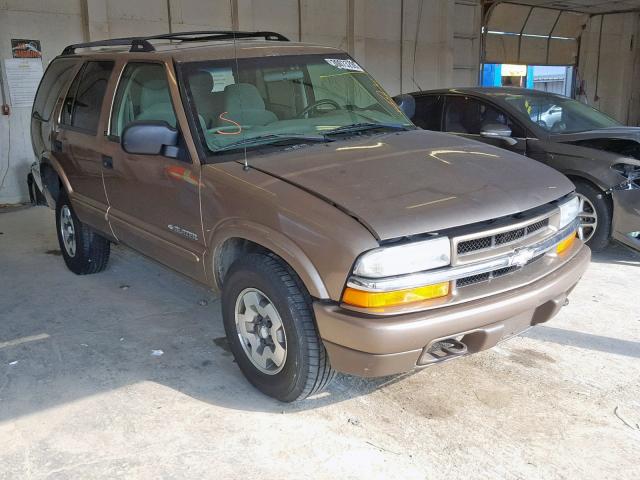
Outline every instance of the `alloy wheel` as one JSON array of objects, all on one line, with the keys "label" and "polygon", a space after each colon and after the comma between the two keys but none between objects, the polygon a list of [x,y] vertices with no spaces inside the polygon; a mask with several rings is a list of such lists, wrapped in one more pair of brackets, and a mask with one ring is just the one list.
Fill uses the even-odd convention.
[{"label": "alloy wheel", "polygon": [[281,371],[285,364],[287,353],[287,346],[286,335],[281,317],[270,299],[260,290],[253,288],[246,288],[238,295],[235,307],[235,320],[236,330],[241,344],[245,353],[254,366],[264,373],[274,375]]},{"label": "alloy wheel", "polygon": [[63,205],[60,212],[60,232],[64,247],[69,257],[75,257],[76,251],[76,240],[75,229],[71,211],[67,205]]},{"label": "alloy wheel", "polygon": [[588,242],[593,236],[596,230],[598,223],[598,218],[596,209],[592,202],[585,196],[579,193],[578,192],[579,204],[579,212],[578,216],[580,219],[580,224],[578,228],[578,237],[584,242]]}]

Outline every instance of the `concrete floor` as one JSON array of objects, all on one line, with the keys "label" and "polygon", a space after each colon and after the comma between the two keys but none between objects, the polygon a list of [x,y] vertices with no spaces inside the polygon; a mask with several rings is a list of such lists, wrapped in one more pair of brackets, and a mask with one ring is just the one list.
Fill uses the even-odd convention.
[{"label": "concrete floor", "polygon": [[407,376],[372,380],[340,376],[327,393],[295,405],[283,405],[260,394],[246,382],[225,347],[218,300],[212,293],[124,248],[114,247],[110,267],[102,274],[79,278],[66,270],[59,255],[52,212],[43,207],[0,212],[0,478],[285,478],[503,478],[640,479],[640,316],[638,305],[640,255],[617,245],[597,256],[567,306],[553,321],[491,350]]}]

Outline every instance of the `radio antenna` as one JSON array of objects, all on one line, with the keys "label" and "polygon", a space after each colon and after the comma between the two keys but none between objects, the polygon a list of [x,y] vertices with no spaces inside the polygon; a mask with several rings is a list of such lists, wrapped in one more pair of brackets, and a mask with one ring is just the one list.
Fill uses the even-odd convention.
[{"label": "radio antenna", "polygon": [[[239,77],[239,65],[237,51],[236,36],[236,32],[234,28],[233,33],[233,37],[234,53],[236,68],[236,77]],[[248,172],[249,168],[247,153],[247,149],[245,145],[244,149],[244,155],[243,170]],[[244,136],[244,132],[241,128],[242,136]],[[236,78],[236,81],[240,79]]]}]

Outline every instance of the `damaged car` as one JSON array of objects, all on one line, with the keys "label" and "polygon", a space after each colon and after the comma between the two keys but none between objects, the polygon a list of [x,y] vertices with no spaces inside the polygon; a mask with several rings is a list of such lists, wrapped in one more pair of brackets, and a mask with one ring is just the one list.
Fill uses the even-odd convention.
[{"label": "damaged car", "polygon": [[602,250],[612,238],[640,250],[640,127],[627,127],[594,108],[572,99],[552,93],[527,89],[503,87],[488,88],[464,88],[415,92],[395,99],[401,102],[412,102],[412,121],[424,129],[447,132],[504,148],[542,162],[562,172],[574,182],[580,200],[581,220],[579,235],[594,251]]},{"label": "damaged car", "polygon": [[580,202],[570,181],[554,169],[499,148],[445,134],[417,129],[377,82],[352,57],[335,48],[291,42],[276,32],[228,32],[212,31],[105,40],[69,46],[49,65],[37,94],[32,115],[31,135],[47,204],[56,211],[55,224],[62,256],[67,268],[78,275],[95,274],[107,268],[111,243],[123,244],[220,293],[223,326],[238,367],[257,389],[282,401],[295,401],[323,391],[337,372],[372,377],[402,373],[485,350],[557,315],[589,264],[591,251],[576,235]]}]

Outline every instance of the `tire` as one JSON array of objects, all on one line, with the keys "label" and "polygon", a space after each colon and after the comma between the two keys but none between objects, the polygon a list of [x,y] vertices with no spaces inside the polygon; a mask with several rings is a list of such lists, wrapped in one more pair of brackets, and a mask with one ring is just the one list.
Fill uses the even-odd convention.
[{"label": "tire", "polygon": [[[283,402],[291,402],[305,398],[325,389],[335,376],[323,344],[316,330],[310,295],[294,271],[275,255],[254,253],[242,257],[234,262],[225,278],[222,291],[222,308],[225,331],[232,352],[243,374],[260,391]],[[273,354],[274,358],[259,366],[252,357],[251,352],[260,352],[260,344],[253,348],[253,341],[265,342],[261,353]],[[285,351],[284,361],[279,364],[275,355],[277,341]],[[251,303],[251,298],[259,298],[259,310],[247,307],[247,303]],[[256,311],[268,312],[268,316],[262,316]],[[261,330],[260,324],[266,325],[268,331]],[[243,322],[247,331],[241,333]]]},{"label": "tire", "polygon": [[[102,271],[106,268],[110,254],[110,242],[79,220],[73,209],[66,193],[62,190],[56,205],[56,229],[61,252],[67,267],[74,273],[78,275],[94,274]],[[64,240],[62,232],[64,222],[66,232],[73,237],[73,243]]]},{"label": "tire", "polygon": [[[611,234],[611,227],[612,215],[610,206],[603,192],[591,184],[585,181],[576,179],[574,183],[576,186],[576,192],[590,202],[596,215],[597,225],[591,236],[586,243],[594,252],[602,251],[609,243]],[[591,230],[587,229],[587,235]]]}]

